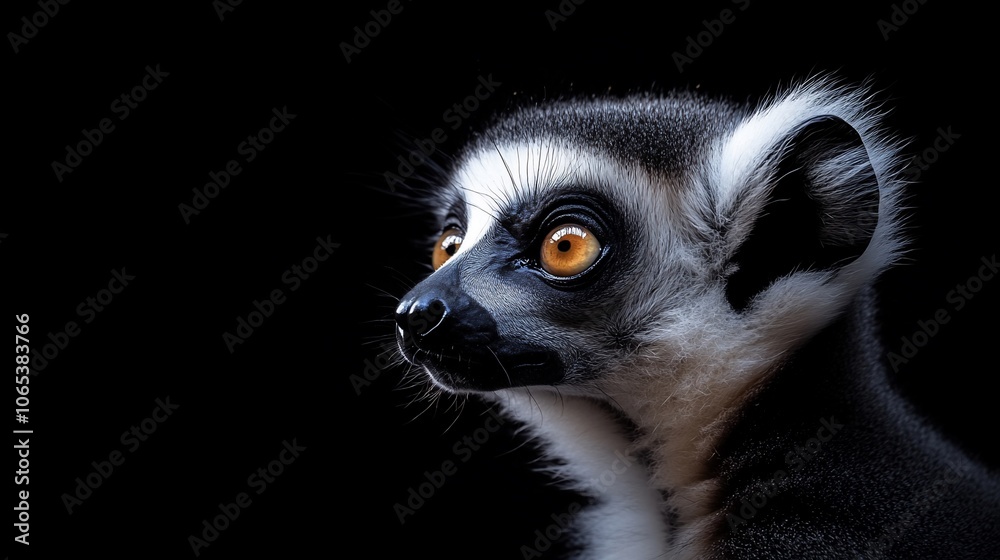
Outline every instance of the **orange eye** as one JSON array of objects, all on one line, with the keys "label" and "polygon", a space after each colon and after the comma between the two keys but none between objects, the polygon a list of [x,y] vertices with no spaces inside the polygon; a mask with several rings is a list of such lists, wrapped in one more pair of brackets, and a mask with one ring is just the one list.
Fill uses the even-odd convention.
[{"label": "orange eye", "polygon": [[583,226],[575,224],[566,224],[554,228],[548,235],[541,248],[540,262],[544,270],[556,276],[563,277],[573,276],[584,271],[592,265],[600,255],[601,247],[600,243],[590,230]]},{"label": "orange eye", "polygon": [[461,246],[463,239],[463,232],[457,228],[450,227],[443,232],[437,241],[432,256],[432,263],[434,270],[439,269],[446,261],[450,259]]}]

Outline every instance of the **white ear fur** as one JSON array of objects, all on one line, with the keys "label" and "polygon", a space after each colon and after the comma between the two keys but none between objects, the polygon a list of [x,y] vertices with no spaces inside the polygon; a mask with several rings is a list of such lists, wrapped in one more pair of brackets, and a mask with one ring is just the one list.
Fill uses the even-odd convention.
[{"label": "white ear fur", "polygon": [[[816,187],[809,196],[822,202],[825,241],[832,245],[851,243],[861,230],[871,233],[871,240],[863,255],[831,274],[820,274],[803,286],[787,286],[783,296],[771,294],[772,302],[758,301],[758,307],[781,307],[798,299],[817,303],[815,324],[821,327],[823,317],[832,317],[864,282],[870,281],[897,260],[902,250],[900,210],[902,181],[900,177],[902,162],[898,154],[901,143],[878,128],[881,113],[873,106],[867,89],[849,90],[821,77],[791,89],[787,94],[768,101],[738,124],[734,132],[718,141],[708,165],[708,187],[714,190],[716,220],[731,226],[724,250],[717,258],[725,261],[751,233],[771,194],[767,186],[775,181],[773,159],[786,148],[783,144],[805,123],[823,117],[836,117],[854,129],[863,143],[863,150],[849,151],[823,161],[811,171]],[[856,177],[870,168],[879,184],[877,217],[863,200],[870,193],[858,191]]]},{"label": "white ear fur", "polygon": [[863,139],[870,160],[883,191],[897,192],[902,183],[899,178],[903,163],[899,155],[902,142],[879,129],[879,121],[883,115],[873,103],[867,88],[848,89],[826,78],[817,78],[791,89],[786,93],[767,101],[757,110],[753,111],[726,137],[715,148],[708,174],[720,197],[720,210],[730,210],[741,190],[748,184],[765,180],[768,167],[764,162],[798,126],[809,120],[827,115],[840,118],[853,127]]}]

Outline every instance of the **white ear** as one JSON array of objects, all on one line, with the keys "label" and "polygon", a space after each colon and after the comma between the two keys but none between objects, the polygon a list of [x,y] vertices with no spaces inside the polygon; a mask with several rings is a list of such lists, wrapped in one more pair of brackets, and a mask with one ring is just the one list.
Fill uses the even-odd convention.
[{"label": "white ear", "polygon": [[893,261],[898,250],[897,217],[899,178],[898,143],[884,137],[876,128],[877,114],[865,108],[863,93],[824,88],[821,82],[799,88],[746,119],[716,149],[717,218],[723,226],[727,254],[723,256],[732,272],[727,281],[727,298],[736,310],[743,311],[757,295],[778,279],[798,271],[836,271],[854,262],[854,272],[871,277]]}]

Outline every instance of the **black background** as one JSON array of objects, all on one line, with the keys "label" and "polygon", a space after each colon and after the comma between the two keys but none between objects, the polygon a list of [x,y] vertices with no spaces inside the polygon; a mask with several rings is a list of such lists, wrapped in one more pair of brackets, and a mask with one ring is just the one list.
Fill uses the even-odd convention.
[{"label": "black background", "polygon": [[[995,466],[991,379],[995,374],[997,286],[990,282],[957,312],[946,295],[996,252],[994,156],[988,143],[993,89],[984,76],[994,24],[980,8],[956,2],[904,3],[911,15],[885,39],[876,22],[893,16],[893,2],[779,3],[722,1],[659,7],[589,0],[552,26],[545,13],[561,9],[552,2],[443,6],[409,1],[348,61],[343,49],[387,2],[347,3],[338,6],[244,2],[220,17],[212,3],[68,3],[15,52],[8,41],[4,55],[6,123],[0,233],[5,317],[29,313],[32,348],[40,349],[71,320],[81,330],[31,381],[30,547],[12,543],[13,557],[72,551],[115,557],[194,557],[188,538],[244,491],[254,500],[200,555],[209,558],[275,554],[369,557],[429,554],[437,558],[515,558],[568,502],[526,467],[533,451],[506,430],[495,433],[464,463],[453,445],[485,425],[482,404],[469,400],[460,415],[450,401],[410,403],[420,391],[399,388],[405,368],[369,368],[365,386],[355,385],[391,338],[393,302],[428,271],[427,222],[382,179],[413,140],[442,127],[448,135],[434,156],[443,163],[470,127],[518,97],[691,88],[740,100],[755,99],[793,81],[830,70],[853,84],[869,78],[890,113],[886,123],[920,154],[944,128],[961,136],[910,187],[912,249],[905,264],[882,278],[884,337],[891,351],[943,307],[952,319],[897,374],[899,386],[926,415]],[[177,209],[232,159],[242,159],[236,148],[283,107],[297,116],[187,225]],[[288,298],[231,354],[221,337],[275,288]],[[455,473],[401,525],[393,506],[449,458],[459,464]],[[59,182],[51,166],[106,116],[117,126]],[[126,458],[70,515],[62,498],[116,449]],[[681,72],[671,57],[727,8],[736,18]],[[180,407],[132,453],[119,438],[167,397]],[[318,236],[341,245],[294,293],[281,275],[312,253]],[[86,325],[76,307],[102,289],[121,266],[136,278]],[[141,83],[147,64],[169,74],[123,121],[111,109],[112,101]],[[293,440],[306,449],[259,495],[247,480]],[[473,93],[481,75],[502,84],[455,130],[443,112]],[[6,2],[2,30],[15,33],[41,9],[36,2]]]}]

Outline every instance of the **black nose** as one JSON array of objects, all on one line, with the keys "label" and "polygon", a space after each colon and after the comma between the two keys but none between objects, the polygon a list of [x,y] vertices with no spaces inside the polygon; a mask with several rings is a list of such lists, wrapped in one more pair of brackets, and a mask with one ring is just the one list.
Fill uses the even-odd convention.
[{"label": "black nose", "polygon": [[416,353],[419,349],[439,357],[443,354],[461,355],[467,358],[475,351],[484,351],[484,346],[495,341],[497,336],[496,324],[489,312],[462,287],[456,267],[446,267],[427,278],[412,289],[399,303],[395,311],[397,338],[401,349],[408,358],[427,358]]},{"label": "black nose", "polygon": [[404,339],[408,339],[424,350],[436,345],[435,341],[440,339],[445,335],[443,326],[451,314],[449,306],[443,299],[432,293],[425,293],[412,298],[404,298],[397,307],[395,313],[396,323]]}]

